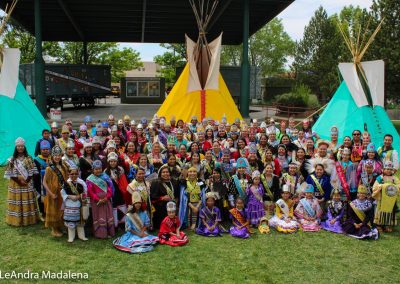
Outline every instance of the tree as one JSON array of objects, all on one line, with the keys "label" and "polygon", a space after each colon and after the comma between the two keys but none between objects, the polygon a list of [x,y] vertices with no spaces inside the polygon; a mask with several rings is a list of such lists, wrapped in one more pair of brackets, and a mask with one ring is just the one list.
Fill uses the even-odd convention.
[{"label": "tree", "polygon": [[343,44],[338,29],[335,24],[333,17],[329,18],[325,10],[321,6],[315,13],[307,26],[305,27],[303,39],[297,45],[293,67],[296,73],[296,77],[299,82],[308,85],[319,98],[326,101],[327,97],[332,95],[338,84],[337,67],[341,54],[342,49],[341,44]]},{"label": "tree", "polygon": [[[281,19],[275,18],[250,37],[249,42],[249,56],[250,64],[259,68],[263,76],[272,75],[283,72],[288,61],[288,58],[294,54],[295,44],[288,34],[284,30],[283,24]],[[221,57],[221,64],[235,66],[239,66],[241,62],[242,52],[242,45],[238,46],[223,46]]]},{"label": "tree", "polygon": [[399,46],[400,40],[400,2],[397,0],[374,0],[371,9],[371,14],[375,20],[374,27],[376,27],[383,17],[384,19],[381,30],[377,35],[375,41],[370,48],[370,53],[374,55],[375,59],[383,59],[385,62],[385,83],[386,99],[394,100],[398,103],[400,103],[399,93],[400,95],[400,50]]},{"label": "tree", "polygon": [[154,57],[154,61],[161,66],[161,70],[158,74],[162,77],[165,78],[166,84],[169,87],[173,85],[175,81],[175,72],[176,74],[175,68],[183,66],[186,60],[186,52],[184,44],[161,44],[160,45],[168,50],[162,55],[158,55]]},{"label": "tree", "polygon": [[[139,53],[131,48],[126,48],[120,49],[117,43],[99,43],[91,42],[87,44],[88,64],[103,64],[111,66],[111,74],[112,82],[119,82],[120,78],[124,76],[124,71],[135,69],[142,66]],[[17,23],[10,21],[7,26],[7,31],[4,37],[4,46],[9,47],[21,49],[21,63],[32,63],[35,58],[35,38],[31,34],[27,32]],[[66,42],[62,43],[54,42],[43,42],[43,54],[52,57],[55,61],[66,64],[84,64],[83,42]]]},{"label": "tree", "polygon": [[[21,52],[21,63],[32,63],[35,59],[35,54],[36,50],[35,43],[35,38],[29,33],[25,31],[23,27],[16,22],[11,19],[6,25],[6,29],[4,32],[3,42],[2,45],[9,48],[19,48]],[[43,42],[43,55],[49,55],[49,53],[52,53],[56,52],[61,48],[57,42]]]},{"label": "tree", "polygon": [[240,66],[242,58],[242,45],[224,45],[223,47],[222,45],[221,57],[220,59],[221,65],[236,66]]},{"label": "tree", "polygon": [[[124,77],[124,71],[135,69],[143,65],[140,59],[140,54],[131,48],[126,48],[120,49],[117,43],[111,42],[100,43],[94,42],[87,43],[87,53],[88,57],[87,64],[94,64],[111,65],[111,76],[112,82],[119,82],[121,77]],[[62,63],[69,64],[84,64],[84,48],[82,42],[66,42],[61,44],[61,48],[52,53],[48,54],[50,55]]]}]

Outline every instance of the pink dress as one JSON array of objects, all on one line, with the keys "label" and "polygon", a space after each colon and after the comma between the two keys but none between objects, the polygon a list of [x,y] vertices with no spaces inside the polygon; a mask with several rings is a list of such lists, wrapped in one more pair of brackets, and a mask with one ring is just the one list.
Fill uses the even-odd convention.
[{"label": "pink dress", "polygon": [[[88,194],[91,200],[93,223],[93,229],[95,237],[102,239],[115,235],[114,222],[113,212],[111,200],[113,189],[112,182],[110,178],[105,174],[103,173],[99,176],[90,175],[87,179],[87,186]],[[98,204],[99,200],[105,197],[107,198],[107,203]]]}]

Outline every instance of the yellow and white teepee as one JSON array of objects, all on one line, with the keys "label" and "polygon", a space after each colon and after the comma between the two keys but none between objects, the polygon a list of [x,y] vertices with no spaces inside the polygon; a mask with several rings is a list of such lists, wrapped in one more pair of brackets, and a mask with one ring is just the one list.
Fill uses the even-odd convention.
[{"label": "yellow and white teepee", "polygon": [[194,0],[190,1],[195,14],[199,29],[199,36],[197,42],[192,41],[187,35],[186,38],[187,63],[177,81],[166,99],[157,112],[158,117],[164,116],[168,121],[173,115],[177,120],[180,119],[188,123],[194,115],[201,119],[210,117],[216,120],[221,119],[224,115],[230,124],[237,118],[242,119],[241,115],[236,106],[220,72],[220,56],[221,50],[222,34],[209,44],[205,37],[207,26],[215,9],[217,1],[214,2],[209,11],[201,11],[205,6],[195,4]]}]

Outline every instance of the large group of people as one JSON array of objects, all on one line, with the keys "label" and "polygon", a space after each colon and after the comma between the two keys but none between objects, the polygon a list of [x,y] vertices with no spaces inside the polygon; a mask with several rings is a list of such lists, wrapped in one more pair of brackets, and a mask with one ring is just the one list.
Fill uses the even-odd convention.
[{"label": "large group of people", "polygon": [[54,237],[61,237],[67,232],[69,242],[73,242],[76,235],[83,241],[92,236],[99,238],[114,238],[118,230],[124,233],[112,241],[115,248],[132,253],[151,251],[157,243],[178,246],[188,244],[188,237],[182,230],[192,230],[200,236],[220,236],[224,233],[240,238],[248,238],[257,233],[268,234],[272,228],[281,233],[294,233],[299,230],[310,232],[324,230],[361,239],[378,239],[380,232],[391,232],[396,224],[396,203],[400,188],[400,183],[395,174],[399,168],[398,153],[392,146],[393,138],[390,134],[385,135],[382,145],[374,145],[368,132],[355,129],[350,136],[338,141],[339,128],[332,126],[330,140],[321,139],[312,129],[312,123],[305,119],[299,128],[292,118],[276,123],[273,118],[262,122],[252,119],[250,123],[237,119],[231,125],[224,116],[219,122],[211,118],[200,121],[193,115],[190,124],[172,117],[169,122],[163,117],[143,118],[137,123],[127,115],[116,121],[112,114],[106,121],[94,123],[88,115],[78,129],[74,129],[70,120],[59,126],[56,121],[42,131],[42,138],[37,142],[34,157],[29,155],[22,136],[15,141],[15,150],[5,170],[5,178],[9,178],[6,223],[15,226],[26,226],[42,221]]}]

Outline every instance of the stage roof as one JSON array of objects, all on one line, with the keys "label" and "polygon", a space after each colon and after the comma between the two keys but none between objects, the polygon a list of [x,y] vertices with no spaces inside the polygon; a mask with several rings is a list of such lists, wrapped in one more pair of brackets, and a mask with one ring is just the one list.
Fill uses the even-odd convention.
[{"label": "stage roof", "polygon": [[[41,0],[42,16],[42,41],[76,41],[99,42],[137,42],[160,43],[184,43],[185,39],[184,34],[188,34],[191,38],[196,39],[198,35],[198,29],[192,9],[187,0],[70,0]],[[238,44],[242,43],[243,0],[220,0],[207,36],[211,40],[223,31],[223,44]],[[250,0],[250,36],[271,20],[295,0]],[[20,0],[11,16],[30,32],[34,35],[34,0]],[[4,10],[6,4],[12,0],[0,0],[0,8]]]}]

